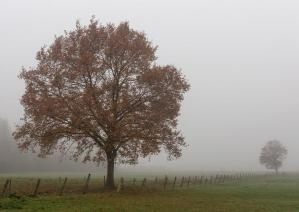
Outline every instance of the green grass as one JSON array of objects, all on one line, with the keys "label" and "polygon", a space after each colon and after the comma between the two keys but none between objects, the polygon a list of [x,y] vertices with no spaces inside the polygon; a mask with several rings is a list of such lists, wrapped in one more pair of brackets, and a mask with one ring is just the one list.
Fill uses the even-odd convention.
[{"label": "green grass", "polygon": [[86,195],[78,194],[67,194],[61,197],[52,194],[48,195],[41,195],[35,198],[14,196],[0,199],[0,211],[34,211],[97,211],[185,211],[201,211],[205,212],[214,211],[241,212],[248,211],[265,212],[288,211],[292,212],[299,211],[299,176],[292,176],[275,176],[259,177],[244,179],[237,183],[228,182],[223,184],[211,185],[193,186],[189,188],[182,188],[172,189],[165,191],[134,189],[129,189],[125,190],[120,193],[112,192],[105,192],[91,193]]}]

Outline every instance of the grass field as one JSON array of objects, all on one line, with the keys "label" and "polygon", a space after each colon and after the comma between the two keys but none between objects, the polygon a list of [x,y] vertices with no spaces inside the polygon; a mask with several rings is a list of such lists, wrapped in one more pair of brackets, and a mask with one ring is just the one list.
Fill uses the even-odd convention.
[{"label": "grass field", "polygon": [[95,211],[204,211],[226,211],[231,212],[238,211],[242,212],[247,211],[267,211],[271,212],[282,211],[288,211],[292,212],[299,211],[299,176],[293,175],[287,175],[283,176],[268,176],[247,178],[242,180],[237,183],[233,182],[229,182],[213,185],[201,185],[184,188],[170,189],[165,191],[150,189],[127,189],[119,193],[113,192],[97,192],[84,195],[80,194],[67,194],[60,197],[54,194],[44,194],[34,198],[26,196],[22,196],[0,199],[0,210],[3,211]]}]

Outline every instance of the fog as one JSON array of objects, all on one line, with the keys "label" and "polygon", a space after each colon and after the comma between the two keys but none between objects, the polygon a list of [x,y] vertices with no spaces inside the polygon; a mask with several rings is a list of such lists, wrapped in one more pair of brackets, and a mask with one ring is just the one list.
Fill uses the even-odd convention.
[{"label": "fog", "polygon": [[35,65],[35,55],[41,46],[49,44],[53,41],[55,35],[61,35],[64,31],[73,29],[77,19],[86,25],[93,14],[102,23],[129,21],[132,28],[145,32],[151,41],[159,47],[157,54],[159,64],[172,64],[181,69],[191,84],[191,89],[185,97],[180,115],[180,127],[189,145],[184,151],[182,157],[175,161],[167,161],[165,154],[149,159],[141,160],[140,166],[174,169],[207,170],[265,170],[258,162],[261,147],[270,139],[278,139],[288,148],[288,154],[283,170],[299,170],[299,111],[299,25],[298,0],[261,0],[243,1],[239,0],[163,1],[139,1],[135,0],[125,1],[106,1],[92,0],[86,1],[64,0],[41,1],[35,0],[20,1],[12,0],[8,1],[0,0],[0,9],[0,117],[8,121],[12,128],[19,123],[23,113],[19,100],[24,91],[24,83],[17,78],[22,66],[27,67]]}]

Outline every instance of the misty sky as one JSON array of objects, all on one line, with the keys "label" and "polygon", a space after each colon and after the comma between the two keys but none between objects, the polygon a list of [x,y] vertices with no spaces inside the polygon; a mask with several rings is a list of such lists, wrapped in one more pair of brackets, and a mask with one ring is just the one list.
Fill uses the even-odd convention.
[{"label": "misty sky", "polygon": [[52,43],[55,35],[61,35],[66,30],[74,29],[76,19],[86,25],[93,14],[102,23],[128,21],[133,28],[145,32],[153,43],[159,46],[157,53],[159,64],[172,64],[181,69],[192,86],[183,103],[180,120],[180,127],[189,146],[180,160],[167,162],[164,155],[153,159],[151,163],[143,162],[145,166],[162,166],[187,168],[224,170],[243,169],[264,169],[259,165],[258,158],[261,147],[270,139],[278,139],[288,148],[289,152],[284,168],[299,171],[299,2],[295,0],[234,0],[160,1],[156,0],[146,1],[136,0],[118,1],[112,0],[108,1],[92,0],[81,1],[69,0],[25,0],[0,0],[0,116],[8,120],[12,126],[18,123],[23,111],[19,101],[24,89],[24,83],[16,77],[22,68],[35,65],[35,55],[41,46]]}]

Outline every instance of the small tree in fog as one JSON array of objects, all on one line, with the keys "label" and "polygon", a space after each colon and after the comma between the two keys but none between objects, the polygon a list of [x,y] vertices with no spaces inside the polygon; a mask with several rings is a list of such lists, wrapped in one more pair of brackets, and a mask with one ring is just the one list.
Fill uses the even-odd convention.
[{"label": "small tree in fog", "polygon": [[78,23],[76,29],[56,38],[53,44],[47,48],[43,47],[37,54],[37,67],[22,70],[20,78],[25,80],[26,89],[21,101],[25,109],[24,122],[21,126],[18,126],[14,135],[18,141],[20,149],[39,149],[41,157],[50,154],[57,150],[65,151],[69,150],[74,159],[83,158],[83,161],[105,161],[107,165],[107,174],[106,187],[110,188],[114,187],[114,166],[115,162],[135,164],[138,158],[160,153],[162,147],[169,153],[170,158],[180,157],[182,148],[185,144],[184,139],[177,127],[177,121],[184,92],[189,90],[189,85],[180,71],[172,65],[160,66],[156,64],[156,47],[147,39],[145,34],[131,29],[127,23],[121,23],[117,26],[110,24],[103,26],[93,19],[85,28]]},{"label": "small tree in fog", "polygon": [[278,170],[282,165],[283,161],[286,157],[287,153],[287,150],[279,141],[275,140],[270,140],[272,141],[268,141],[264,147],[262,149],[260,157],[260,163],[266,167],[268,169],[274,169],[277,175],[278,172]]},{"label": "small tree in fog", "polygon": [[8,171],[12,170],[11,169],[15,164],[15,158],[13,154],[12,147],[13,146],[11,134],[8,122],[6,120],[2,120],[0,117],[0,172]]}]

